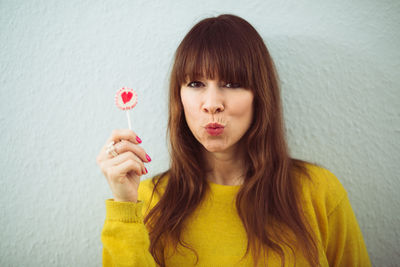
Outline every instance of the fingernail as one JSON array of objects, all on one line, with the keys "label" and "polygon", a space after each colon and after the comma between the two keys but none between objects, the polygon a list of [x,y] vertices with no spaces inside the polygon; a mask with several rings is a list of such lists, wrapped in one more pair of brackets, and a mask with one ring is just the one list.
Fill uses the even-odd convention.
[{"label": "fingernail", "polygon": [[137,136],[136,135],[136,139],[138,143],[141,143],[143,141]]},{"label": "fingernail", "polygon": [[150,156],[147,154],[146,153],[146,158],[150,163],[151,159]]},{"label": "fingernail", "polygon": [[145,170],[145,174],[149,173],[148,172],[146,167]]}]

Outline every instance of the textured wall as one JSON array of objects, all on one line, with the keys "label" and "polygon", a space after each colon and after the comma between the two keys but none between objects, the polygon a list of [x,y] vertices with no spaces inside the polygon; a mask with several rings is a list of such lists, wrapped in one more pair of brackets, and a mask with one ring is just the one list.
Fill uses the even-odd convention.
[{"label": "textured wall", "polygon": [[100,233],[104,220],[104,199],[112,197],[108,186],[95,162],[96,156],[113,128],[127,128],[126,116],[113,105],[114,91],[123,86],[132,86],[139,93],[139,103],[131,114],[134,128],[143,141],[143,146],[154,161],[147,168],[150,176],[168,167],[168,156],[165,139],[167,82],[172,58],[178,43],[194,23],[207,16],[228,13],[240,15],[252,23],[264,38],[276,63],[281,78],[287,132],[291,150],[294,156],[322,164],[336,174],[347,190],[360,225],[374,266],[395,266],[400,260],[399,171],[400,91],[400,6],[398,1],[295,1],[220,1],[106,1],[102,0],[26,1],[0,0],[0,121],[1,125],[0,198],[1,202],[0,225],[0,266],[101,266],[101,250]]}]

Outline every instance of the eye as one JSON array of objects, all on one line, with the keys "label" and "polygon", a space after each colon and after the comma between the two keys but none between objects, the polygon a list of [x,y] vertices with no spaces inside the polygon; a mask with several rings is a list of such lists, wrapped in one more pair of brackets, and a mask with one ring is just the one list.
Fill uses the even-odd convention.
[{"label": "eye", "polygon": [[189,82],[187,85],[188,87],[197,88],[201,87],[203,84],[202,82],[196,81],[191,81],[193,82]]},{"label": "eye", "polygon": [[239,83],[238,83],[229,82],[225,84],[225,87],[230,88],[241,88],[241,84]]}]

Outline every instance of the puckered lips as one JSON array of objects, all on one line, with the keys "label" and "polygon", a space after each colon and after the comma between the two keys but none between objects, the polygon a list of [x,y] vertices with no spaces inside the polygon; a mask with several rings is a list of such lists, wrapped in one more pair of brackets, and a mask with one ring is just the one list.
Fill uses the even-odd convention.
[{"label": "puckered lips", "polygon": [[222,134],[224,130],[224,126],[220,124],[216,123],[210,123],[206,125],[205,128],[208,134],[212,135],[213,136],[217,136]]}]

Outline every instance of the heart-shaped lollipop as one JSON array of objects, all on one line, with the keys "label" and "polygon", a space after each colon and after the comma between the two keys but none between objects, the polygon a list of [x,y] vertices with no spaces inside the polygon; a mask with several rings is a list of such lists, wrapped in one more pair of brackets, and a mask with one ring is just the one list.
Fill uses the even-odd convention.
[{"label": "heart-shaped lollipop", "polygon": [[132,89],[131,88],[123,87],[117,91],[115,98],[115,102],[118,108],[123,109],[121,110],[126,110],[128,122],[129,129],[131,129],[131,123],[129,114],[129,110],[134,108],[136,106],[137,102],[137,96],[136,92]]},{"label": "heart-shaped lollipop", "polygon": [[121,97],[123,101],[124,105],[125,104],[130,101],[133,95],[133,93],[131,92],[123,92],[121,95]]},{"label": "heart-shaped lollipop", "polygon": [[123,87],[117,91],[115,98],[115,102],[118,108],[125,110],[134,108],[137,103],[137,96],[136,92],[132,89],[131,88]]}]

